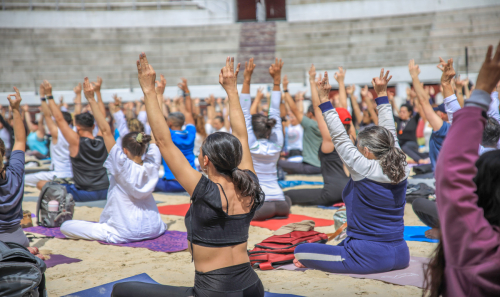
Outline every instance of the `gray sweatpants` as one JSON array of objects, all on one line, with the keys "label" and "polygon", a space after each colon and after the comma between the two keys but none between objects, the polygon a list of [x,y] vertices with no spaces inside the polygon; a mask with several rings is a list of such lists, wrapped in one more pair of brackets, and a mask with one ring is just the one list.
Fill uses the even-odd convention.
[{"label": "gray sweatpants", "polygon": [[29,247],[29,241],[25,234],[24,234],[23,230],[20,225],[19,225],[2,232],[0,232],[0,241],[7,242],[13,242],[22,245],[26,247]]}]

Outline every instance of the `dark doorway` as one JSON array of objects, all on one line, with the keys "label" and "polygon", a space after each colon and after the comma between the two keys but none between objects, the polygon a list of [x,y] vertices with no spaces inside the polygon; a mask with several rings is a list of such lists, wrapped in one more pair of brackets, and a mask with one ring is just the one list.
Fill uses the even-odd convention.
[{"label": "dark doorway", "polygon": [[237,11],[238,21],[256,21],[257,17],[256,16],[256,4],[257,0],[238,0],[237,3]]},{"label": "dark doorway", "polygon": [[286,20],[286,0],[267,0],[266,2],[265,0],[266,14],[266,20]]}]

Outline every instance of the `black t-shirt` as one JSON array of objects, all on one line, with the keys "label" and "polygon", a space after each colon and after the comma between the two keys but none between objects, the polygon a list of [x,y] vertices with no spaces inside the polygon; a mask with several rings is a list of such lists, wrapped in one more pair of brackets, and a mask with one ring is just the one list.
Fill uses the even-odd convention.
[{"label": "black t-shirt", "polygon": [[394,116],[396,131],[400,146],[403,146],[406,142],[411,141],[417,142],[417,138],[416,134],[419,118],[420,120],[420,115],[417,113],[416,115],[412,116],[409,120],[405,121],[401,120],[398,116]]},{"label": "black t-shirt", "polygon": [[[265,197],[263,192],[260,193],[254,202],[251,211],[248,213],[236,215],[228,215],[222,207],[221,196],[219,186],[203,175],[195,188],[191,199],[192,203],[185,217],[185,223],[187,230],[187,237],[190,242],[198,245],[210,247],[220,247],[236,245],[248,241],[248,232],[250,224],[256,210],[263,204]],[[258,178],[252,171],[246,171],[254,181],[258,183]]]},{"label": "black t-shirt", "polygon": [[80,137],[79,151],[76,157],[71,157],[72,168],[73,172],[73,179],[77,188],[87,191],[96,191],[106,189],[109,187],[109,181],[106,169],[103,165],[107,158],[108,154],[102,137],[99,136],[92,139],[85,137]]}]

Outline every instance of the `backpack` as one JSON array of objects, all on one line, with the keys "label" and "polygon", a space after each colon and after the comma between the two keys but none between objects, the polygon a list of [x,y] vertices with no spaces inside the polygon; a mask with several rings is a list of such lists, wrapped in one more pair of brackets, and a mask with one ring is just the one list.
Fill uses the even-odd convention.
[{"label": "backpack", "polygon": [[[73,216],[75,203],[72,195],[67,193],[66,187],[54,181],[50,181],[43,186],[38,199],[36,216],[37,216],[37,225],[51,228],[55,227],[59,227],[66,221],[71,220]],[[51,200],[59,201],[59,207],[57,212],[53,211],[49,211],[48,205]]]},{"label": "backpack", "polygon": [[9,297],[46,297],[47,295],[45,288],[45,278],[44,273],[46,269],[46,265],[44,261],[30,253],[27,248],[17,243],[5,242],[0,241],[0,296]]},{"label": "backpack", "polygon": [[289,233],[281,235],[275,235],[268,238],[256,245],[254,249],[248,252],[251,265],[262,270],[270,270],[274,269],[278,266],[289,264],[291,264],[295,258],[294,251],[297,246],[304,243],[326,243],[329,237],[325,234],[310,230],[312,231],[293,231]]}]

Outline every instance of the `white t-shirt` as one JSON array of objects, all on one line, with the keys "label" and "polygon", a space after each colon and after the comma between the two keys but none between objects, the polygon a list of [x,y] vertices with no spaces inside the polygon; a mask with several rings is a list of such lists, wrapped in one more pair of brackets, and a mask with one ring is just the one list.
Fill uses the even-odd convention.
[{"label": "white t-shirt", "polygon": [[204,139],[199,133],[196,133],[195,139],[193,152],[195,156],[198,156],[200,154],[200,150],[203,143]]},{"label": "white t-shirt", "polygon": [[281,99],[281,91],[272,91],[270,104],[269,117],[275,119],[276,123],[271,132],[269,139],[257,139],[253,130],[252,121],[252,115],[250,114],[251,100],[250,94],[240,94],[240,102],[244,116],[248,135],[248,142],[255,171],[259,180],[259,183],[265,195],[265,201],[284,201],[285,197],[283,192],[278,183],[277,174],[277,164],[283,145],[284,139],[279,107]]},{"label": "white t-shirt", "polygon": [[51,163],[51,170],[57,172],[66,173],[70,174],[66,176],[72,176],[72,167],[70,157],[69,148],[69,144],[64,137],[59,128],[57,133],[57,142],[55,145],[52,141],[50,145]]},{"label": "white t-shirt", "polygon": [[159,168],[161,164],[161,155],[159,149],[155,144],[151,144],[147,152],[142,166],[132,161],[125,155],[120,147],[116,145],[112,148],[104,165],[111,176],[106,205],[100,217],[99,223],[105,223],[111,227],[115,242],[125,242],[138,241],[157,237],[165,232],[165,225],[161,219],[159,212],[152,194],[157,183],[159,175]]},{"label": "white t-shirt", "polygon": [[294,126],[289,126],[287,130],[287,151],[294,150],[298,150],[302,151],[303,145],[303,135],[304,131],[303,127],[299,124]]},{"label": "white t-shirt", "polygon": [[214,128],[211,124],[207,123],[205,124],[205,128],[207,135],[209,135],[216,132],[228,132],[225,126],[218,130]]},{"label": "white t-shirt", "polygon": [[8,131],[4,126],[1,130],[0,128],[0,139],[2,139],[5,145],[6,150],[11,148],[11,139],[10,135]]}]

